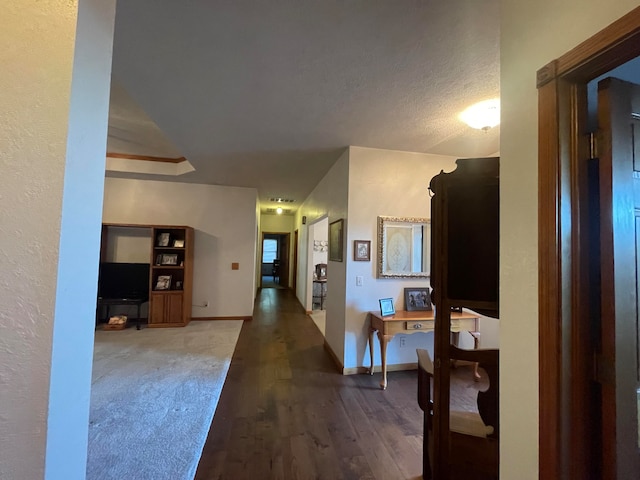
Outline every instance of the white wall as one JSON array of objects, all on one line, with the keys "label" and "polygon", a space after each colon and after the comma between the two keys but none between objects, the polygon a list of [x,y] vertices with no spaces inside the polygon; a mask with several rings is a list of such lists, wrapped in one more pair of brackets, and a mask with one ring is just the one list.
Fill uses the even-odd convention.
[{"label": "white wall", "polygon": [[565,53],[638,5],[637,0],[618,0],[614,3],[595,0],[540,0],[536,2],[525,0],[502,0],[501,5],[501,117],[501,273],[500,284],[501,320],[500,342],[501,348],[501,479],[538,479],[538,323],[537,286],[538,277],[537,212],[537,105],[536,70]]},{"label": "white wall", "polygon": [[[369,365],[367,312],[379,309],[378,298],[393,296],[398,309],[404,305],[404,287],[430,286],[429,279],[376,279],[377,240],[377,217],[381,215],[407,217],[430,217],[430,201],[428,186],[431,178],[442,171],[452,171],[455,167],[455,158],[442,156],[357,147],[349,147],[329,173],[304,202],[297,216],[298,223],[302,215],[307,215],[311,229],[301,224],[301,258],[310,258],[308,233],[315,230],[314,220],[329,211],[328,223],[342,217],[330,215],[332,211],[337,211],[341,207],[330,203],[337,197],[336,184],[348,177],[348,215],[342,214],[345,219],[344,263],[328,262],[327,324],[326,339],[347,368]],[[432,350],[433,333],[406,335],[406,347],[399,349],[399,336],[388,345],[387,364],[417,363],[415,349],[420,347]],[[483,318],[479,324],[482,334],[481,347],[498,347],[498,320]],[[353,240],[372,240],[371,262],[353,262]],[[297,296],[309,302],[310,293],[300,284],[310,281],[312,272],[300,272]],[[462,347],[472,348],[474,342],[470,336],[461,334]],[[381,362],[377,339],[374,346],[375,362],[378,366]],[[363,276],[363,287],[355,287],[355,276]],[[343,301],[340,309],[335,302]]]},{"label": "white wall", "polygon": [[[442,171],[449,172],[455,169],[455,157],[433,155],[357,147],[350,147],[349,212],[349,224],[346,255],[347,265],[346,297],[347,307],[345,331],[345,368],[368,366],[370,361],[367,340],[368,325],[367,312],[379,309],[378,299],[392,296],[397,309],[404,309],[404,288],[430,286],[430,279],[376,278],[377,252],[377,217],[381,215],[403,217],[421,217],[430,218],[431,207],[428,187],[431,179]],[[405,335],[405,347],[400,348],[400,334],[387,345],[387,365],[417,363],[415,348],[428,348],[433,355],[433,333]],[[480,321],[480,329],[483,334],[482,347],[497,346],[498,320],[485,318]],[[353,262],[353,240],[371,240],[371,262]],[[473,348],[473,341],[470,335],[461,333],[460,339],[462,347]],[[374,363],[380,366],[381,360],[377,338],[374,344]],[[356,286],[356,276],[363,276],[363,287]]]},{"label": "white wall", "polygon": [[0,479],[85,478],[86,456],[101,207],[108,110],[111,54],[115,1],[85,0],[78,3],[50,1],[2,2],[1,28],[0,111],[0,167],[0,350]]},{"label": "white wall", "polygon": [[[253,311],[256,271],[256,204],[257,194],[255,189],[154,181],[134,180],[108,177],[105,182],[103,222],[111,223],[187,225],[195,228],[193,305],[200,305],[208,301],[210,307],[194,306],[192,317],[204,317],[251,316]],[[239,262],[240,270],[231,270],[231,262]]]},{"label": "white wall", "polygon": [[[329,223],[341,219],[345,219],[344,232],[348,228],[347,209],[349,164],[349,153],[346,149],[333,166],[303,203],[296,214],[296,223],[299,228],[299,259],[309,259],[309,230],[306,226],[326,215]],[[345,282],[346,258],[347,252],[345,248],[345,261],[341,262],[327,261],[327,288],[325,340],[340,360],[344,355]],[[306,305],[308,285],[312,278],[312,272],[308,271],[308,262],[300,261],[296,295],[302,305]],[[302,225],[301,220],[302,216],[307,216],[307,225]]]}]

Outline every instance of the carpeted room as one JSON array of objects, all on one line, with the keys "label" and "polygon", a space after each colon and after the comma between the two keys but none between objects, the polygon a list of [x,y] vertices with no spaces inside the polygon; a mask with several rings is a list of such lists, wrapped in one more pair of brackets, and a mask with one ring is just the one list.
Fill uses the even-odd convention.
[{"label": "carpeted room", "polygon": [[194,322],[183,328],[142,329],[128,328],[118,331],[96,330],[90,412],[87,478],[93,480],[133,478],[146,479],[192,479],[212,420],[242,325],[242,319]]}]

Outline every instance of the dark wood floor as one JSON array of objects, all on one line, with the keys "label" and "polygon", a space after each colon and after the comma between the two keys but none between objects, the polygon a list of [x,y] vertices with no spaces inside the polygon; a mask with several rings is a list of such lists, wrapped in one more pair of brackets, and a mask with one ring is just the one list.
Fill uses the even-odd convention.
[{"label": "dark wood floor", "polygon": [[[311,479],[373,479],[388,480],[421,478],[422,464],[422,414],[416,400],[417,371],[393,372],[388,373],[389,387],[385,392],[379,389],[380,374],[341,376],[323,347],[323,337],[289,290],[265,289],[258,294],[253,320],[244,323],[196,475],[196,480]],[[472,397],[464,392],[456,396],[465,407],[473,408]],[[470,383],[461,388],[475,391],[470,371],[465,375]]]}]

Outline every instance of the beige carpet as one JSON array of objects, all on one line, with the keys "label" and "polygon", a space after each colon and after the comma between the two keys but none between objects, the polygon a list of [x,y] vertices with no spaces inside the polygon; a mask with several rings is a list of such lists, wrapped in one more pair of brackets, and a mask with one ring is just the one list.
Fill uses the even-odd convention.
[{"label": "beige carpet", "polygon": [[139,331],[132,327],[122,331],[96,331],[90,415],[87,479],[168,480],[193,479],[242,326],[242,320],[220,321],[195,321],[183,328],[143,329]]}]

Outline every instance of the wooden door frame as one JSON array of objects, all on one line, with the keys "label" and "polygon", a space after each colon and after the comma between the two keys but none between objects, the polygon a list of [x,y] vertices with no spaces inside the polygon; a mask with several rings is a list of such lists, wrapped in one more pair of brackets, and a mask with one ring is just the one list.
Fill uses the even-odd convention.
[{"label": "wooden door frame", "polygon": [[587,195],[584,167],[589,151],[587,132],[587,82],[640,55],[640,6],[537,72],[538,99],[538,164],[539,318],[539,479],[589,478],[590,455],[594,453],[586,435],[588,428],[584,419],[590,408],[582,399],[593,363],[592,353],[585,342],[586,330],[581,320],[588,315],[585,296],[588,290],[587,253],[583,250],[588,222],[585,200]]}]

